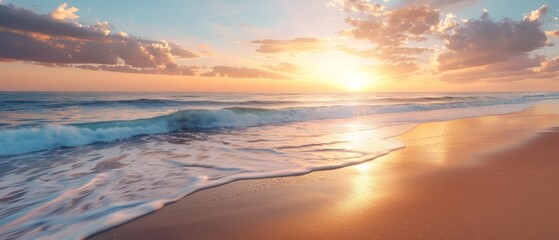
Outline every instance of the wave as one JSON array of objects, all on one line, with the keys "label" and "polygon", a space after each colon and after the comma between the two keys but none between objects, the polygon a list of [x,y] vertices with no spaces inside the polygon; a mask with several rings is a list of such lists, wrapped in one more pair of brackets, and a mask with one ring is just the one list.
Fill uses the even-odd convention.
[{"label": "wave", "polygon": [[193,100],[189,101],[179,100],[155,99],[133,99],[131,100],[123,100],[107,101],[101,100],[78,103],[71,105],[84,106],[105,106],[116,105],[139,106],[141,107],[146,106],[151,106],[155,107],[160,106],[216,106],[239,105],[268,105],[283,104],[287,104],[300,103],[296,101],[272,101],[258,100],[236,101],[218,101],[198,100],[200,101]]},{"label": "wave", "polygon": [[154,108],[159,107],[170,107],[193,106],[230,106],[239,105],[243,106],[250,105],[272,105],[291,104],[302,103],[297,101],[274,101],[258,100],[236,101],[227,101],[189,100],[149,99],[130,99],[126,100],[102,100],[80,101],[75,101],[63,102],[57,101],[51,102],[47,101],[27,100],[0,100],[0,105],[4,106],[9,109],[26,109],[31,106],[47,108],[57,108],[80,107],[100,107],[98,108],[107,107],[134,107],[141,108],[150,107]]},{"label": "wave", "polygon": [[479,100],[488,100],[495,99],[495,97],[487,96],[465,96],[461,97],[455,96],[440,96],[436,97],[420,97],[398,98],[384,98],[374,99],[375,101],[388,102],[432,102],[453,101],[458,101]]},{"label": "wave", "polygon": [[430,96],[422,97],[400,97],[396,98],[392,97],[373,99],[374,101],[393,102],[411,102],[415,103],[426,102],[444,102],[477,101],[492,101],[523,100],[536,100],[555,99],[559,97],[559,93],[552,92],[550,93],[535,94],[513,95],[514,96],[509,95],[499,96],[499,92],[494,95],[474,95],[476,96],[469,95],[465,96],[457,95]]},{"label": "wave", "polygon": [[0,128],[0,156],[12,155],[64,147],[73,147],[95,143],[104,143],[118,141],[141,135],[167,133],[177,131],[239,127],[248,127],[272,124],[277,124],[315,120],[347,118],[358,116],[387,113],[423,111],[442,109],[477,107],[495,105],[525,103],[540,99],[549,99],[549,95],[503,99],[498,99],[490,101],[451,102],[424,104],[426,103],[382,105],[356,105],[284,108],[271,109],[252,107],[233,107],[218,109],[203,109],[181,110],[171,114],[145,119],[86,123],[63,125],[47,125],[31,127]]},{"label": "wave", "polygon": [[[239,106],[243,107],[258,106],[274,107],[279,105],[286,106],[323,105],[330,102],[332,100],[303,100],[299,101],[293,100],[241,100],[243,101],[221,100],[168,99],[150,98],[141,98],[137,99],[99,100],[61,101],[59,99],[32,100],[24,99],[0,99],[0,109],[6,111],[27,110],[31,108],[46,108],[51,109],[79,107],[90,108],[121,108],[125,107],[142,108],[158,108],[165,107],[169,108],[190,107],[222,107]],[[385,97],[371,96],[371,98],[363,98],[360,94],[358,99],[350,97],[341,99],[336,98],[336,104],[338,105],[359,103],[364,104],[368,103],[371,104],[406,103],[433,103],[456,102],[481,101],[498,101],[510,99],[539,100],[559,98],[559,93],[542,93],[537,94],[501,95],[497,94],[491,95],[460,95],[408,96],[404,95],[396,97]],[[201,97],[199,96],[190,96],[193,97]]]}]

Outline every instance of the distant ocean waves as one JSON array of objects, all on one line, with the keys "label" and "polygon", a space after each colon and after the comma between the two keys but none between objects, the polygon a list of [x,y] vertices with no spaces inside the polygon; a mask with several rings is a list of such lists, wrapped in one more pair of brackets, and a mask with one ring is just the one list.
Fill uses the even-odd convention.
[{"label": "distant ocean waves", "polygon": [[[147,134],[159,134],[177,131],[239,127],[248,127],[264,125],[317,120],[347,118],[377,114],[394,113],[419,112],[442,109],[471,108],[486,106],[521,104],[548,99],[559,98],[559,94],[524,95],[516,98],[497,98],[489,96],[449,97],[451,96],[433,97],[403,98],[386,98],[382,99],[387,104],[367,105],[343,105],[304,107],[267,108],[249,107],[229,107],[218,109],[196,109],[180,110],[170,114],[143,119],[69,124],[61,125],[52,124],[29,127],[20,127],[0,129],[0,156],[4,156],[65,147],[74,147],[94,143],[111,142],[128,139],[135,136]],[[112,101],[111,104],[124,103],[157,104],[168,102],[161,100],[141,100]],[[292,103],[295,101],[241,101],[235,103],[262,104]],[[414,100],[421,103],[404,103],[394,104],[394,102],[401,102]],[[208,104],[215,104],[217,101],[202,101]]]},{"label": "distant ocean waves", "polygon": [[167,99],[163,98],[115,99],[111,100],[95,99],[50,99],[46,101],[42,99],[34,99],[10,98],[4,99],[0,98],[0,110],[14,110],[30,108],[53,108],[51,109],[74,107],[108,108],[139,107],[155,108],[160,107],[225,107],[236,106],[240,107],[253,106],[292,106],[314,104],[312,105],[335,104],[343,105],[357,101],[362,104],[420,103],[439,102],[457,102],[480,101],[503,101],[510,100],[514,101],[531,100],[554,99],[559,98],[559,93],[546,93],[544,94],[501,95],[469,95],[413,96],[397,95],[397,97],[385,96],[379,96],[360,98],[349,97],[336,99],[336,102],[330,102],[326,99],[309,99],[305,98],[296,100],[289,100],[286,98],[262,100],[249,99],[245,100],[234,100],[228,99],[218,100],[200,99],[199,96],[181,96],[182,98]]}]

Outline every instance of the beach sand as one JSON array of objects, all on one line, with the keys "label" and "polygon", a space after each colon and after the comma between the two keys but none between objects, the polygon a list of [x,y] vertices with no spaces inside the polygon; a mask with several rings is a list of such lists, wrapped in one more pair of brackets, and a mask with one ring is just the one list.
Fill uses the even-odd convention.
[{"label": "beach sand", "polygon": [[423,124],[396,138],[404,143],[406,147],[366,163],[335,170],[315,172],[300,176],[236,181],[222,186],[199,191],[154,213],[96,235],[91,239],[559,239],[559,127],[558,105],[543,104],[518,113]]}]

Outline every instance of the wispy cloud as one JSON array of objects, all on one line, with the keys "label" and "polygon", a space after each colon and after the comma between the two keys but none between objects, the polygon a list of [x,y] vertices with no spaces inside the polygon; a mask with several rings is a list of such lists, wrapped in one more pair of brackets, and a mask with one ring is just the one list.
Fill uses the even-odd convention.
[{"label": "wispy cloud", "polygon": [[323,50],[324,46],[325,40],[316,38],[297,38],[288,40],[269,39],[255,40],[250,43],[259,45],[256,50],[257,52],[268,53],[297,52],[312,51],[316,51]]},{"label": "wispy cloud", "polygon": [[209,72],[202,74],[202,76],[218,77],[241,78],[263,78],[285,80],[289,80],[292,78],[288,75],[266,70],[253,68],[244,67],[228,66],[213,66]]},{"label": "wispy cloud", "polygon": [[268,65],[265,65],[264,67],[277,72],[291,73],[292,74],[299,73],[301,70],[298,66],[287,62],[284,62],[280,63]]}]

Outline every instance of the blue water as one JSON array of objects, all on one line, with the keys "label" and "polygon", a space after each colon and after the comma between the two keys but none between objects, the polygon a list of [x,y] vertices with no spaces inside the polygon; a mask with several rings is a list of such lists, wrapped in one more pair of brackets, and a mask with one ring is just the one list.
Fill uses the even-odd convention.
[{"label": "blue water", "polygon": [[367,161],[404,146],[390,138],[412,128],[418,123],[513,112],[542,101],[559,99],[559,93],[455,93],[317,94],[214,94],[192,93],[0,93],[0,239],[71,239],[83,237],[155,210],[196,190],[240,179],[267,177],[306,173],[314,170],[340,167]]}]

